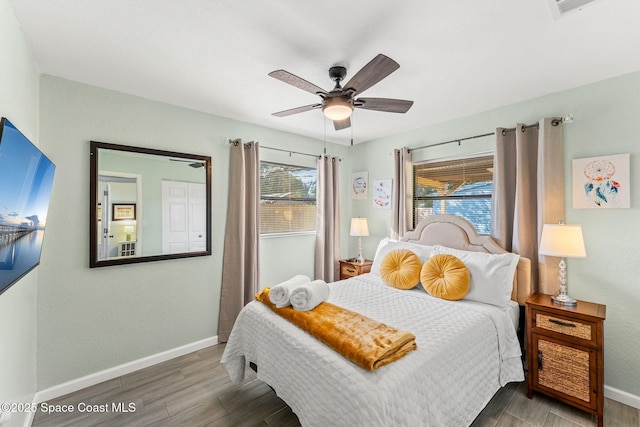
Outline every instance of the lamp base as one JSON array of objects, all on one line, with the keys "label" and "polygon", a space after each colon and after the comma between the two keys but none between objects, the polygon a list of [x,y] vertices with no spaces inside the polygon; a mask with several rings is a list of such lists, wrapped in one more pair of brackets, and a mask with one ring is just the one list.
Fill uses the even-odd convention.
[{"label": "lamp base", "polygon": [[560,305],[571,306],[576,306],[578,301],[570,297],[565,293],[558,293],[560,294],[551,297],[551,300],[555,303]]},{"label": "lamp base", "polygon": [[557,295],[551,297],[551,300],[555,303],[560,305],[571,306],[576,306],[578,302],[567,294],[567,285],[566,262],[564,257],[561,257],[559,264],[559,269],[560,287],[559,291]]},{"label": "lamp base", "polygon": [[365,260],[364,255],[363,257],[362,250],[361,238],[359,235],[358,239],[358,243],[359,243],[358,247],[359,251],[358,257],[356,259],[358,263],[363,263]]}]

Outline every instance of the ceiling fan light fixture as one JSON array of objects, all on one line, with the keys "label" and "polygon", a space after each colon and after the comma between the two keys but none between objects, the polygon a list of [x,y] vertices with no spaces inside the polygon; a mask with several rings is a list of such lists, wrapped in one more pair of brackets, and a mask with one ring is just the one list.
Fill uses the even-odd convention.
[{"label": "ceiling fan light fixture", "polygon": [[331,120],[336,121],[344,120],[350,117],[354,107],[350,100],[342,97],[333,97],[326,99],[322,108],[324,114],[327,118]]}]

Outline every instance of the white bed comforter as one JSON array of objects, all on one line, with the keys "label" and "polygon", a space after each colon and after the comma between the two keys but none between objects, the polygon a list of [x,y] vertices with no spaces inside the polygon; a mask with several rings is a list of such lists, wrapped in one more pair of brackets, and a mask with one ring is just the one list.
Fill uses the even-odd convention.
[{"label": "white bed comforter", "polygon": [[398,290],[385,285],[377,275],[368,274],[332,284],[329,301],[400,329],[412,332],[416,337],[418,348],[399,360],[370,372],[347,360],[308,334],[274,313],[262,303],[255,301],[247,305],[238,316],[221,361],[233,381],[239,384],[243,379],[247,360],[258,364],[258,378],[268,383],[296,414],[303,426],[466,426],[472,422],[499,388],[509,382],[524,380],[520,348],[512,322],[507,314],[496,307],[472,302],[450,302],[430,297],[423,289]]}]

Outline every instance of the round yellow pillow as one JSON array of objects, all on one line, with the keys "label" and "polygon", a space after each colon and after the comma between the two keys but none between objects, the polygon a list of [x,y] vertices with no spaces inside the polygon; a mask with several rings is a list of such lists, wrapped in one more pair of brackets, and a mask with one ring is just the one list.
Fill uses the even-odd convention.
[{"label": "round yellow pillow", "polygon": [[458,300],[463,298],[470,290],[470,275],[468,270],[464,263],[458,258],[452,255],[444,254],[438,254],[431,257],[422,267],[420,275],[420,280],[424,288],[430,295],[447,300]]},{"label": "round yellow pillow", "polygon": [[384,282],[398,289],[410,289],[414,287],[419,283],[422,264],[420,258],[412,251],[405,249],[397,249],[389,252],[382,261],[380,268],[380,275]]}]

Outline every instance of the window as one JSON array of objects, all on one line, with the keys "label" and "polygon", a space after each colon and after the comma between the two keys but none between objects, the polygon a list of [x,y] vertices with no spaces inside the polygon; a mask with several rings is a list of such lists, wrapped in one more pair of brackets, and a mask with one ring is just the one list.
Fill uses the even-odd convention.
[{"label": "window", "polygon": [[261,234],[288,233],[311,231],[316,229],[316,194],[317,172],[315,168],[288,165],[268,162],[260,162],[260,220]]},{"label": "window", "polygon": [[442,214],[454,214],[464,217],[474,225],[480,234],[489,234],[491,221],[491,205],[493,174],[493,154],[484,156],[443,161],[418,163],[413,165],[413,216],[414,226],[429,215]]}]

